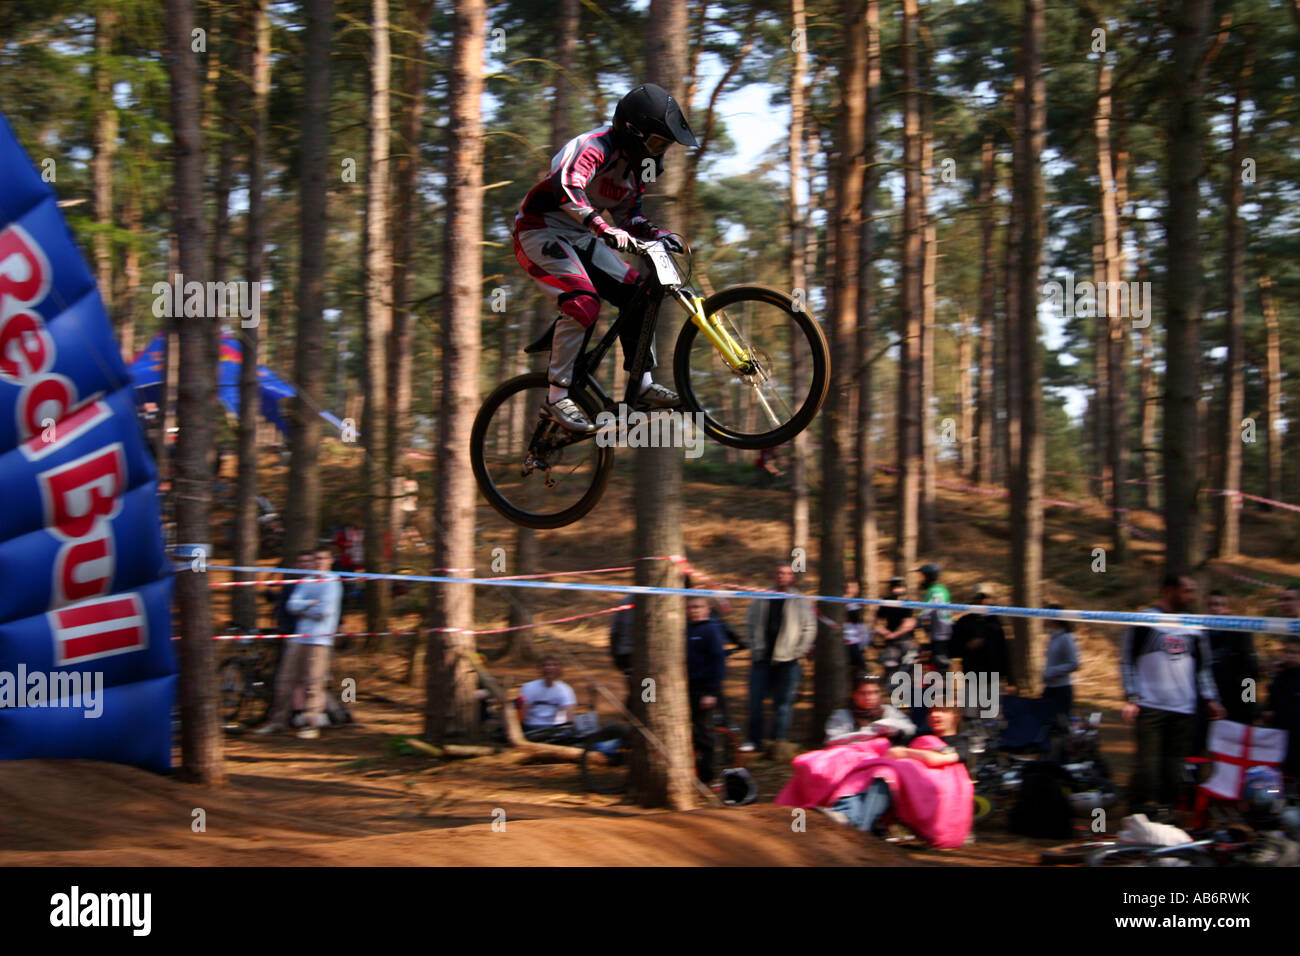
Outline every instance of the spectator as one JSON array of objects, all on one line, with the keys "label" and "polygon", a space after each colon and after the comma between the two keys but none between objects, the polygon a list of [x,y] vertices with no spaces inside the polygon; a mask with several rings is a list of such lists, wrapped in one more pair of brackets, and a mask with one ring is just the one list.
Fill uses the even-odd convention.
[{"label": "spectator", "polygon": [[899,743],[905,743],[915,735],[916,729],[911,720],[891,704],[884,703],[880,677],[859,674],[856,680],[848,708],[835,711],[828,720],[826,726],[827,744],[845,742],[847,738],[857,737],[865,733],[888,737]]},{"label": "spectator", "polygon": [[[865,670],[864,646],[866,637],[865,626],[863,622],[864,604],[853,602],[846,605],[843,633],[848,655],[850,674],[859,674]],[[857,580],[848,580],[845,585],[845,598],[855,598],[859,596],[860,590]]]},{"label": "spectator", "polygon": [[[1054,621],[1049,636],[1043,675],[1043,698],[1053,701],[1055,714],[1068,718],[1072,709],[1073,699],[1073,682],[1072,673],[1080,668],[1076,643],[1072,633],[1074,625],[1068,621]],[[1049,610],[1064,610],[1060,604],[1049,604]]]},{"label": "spectator", "polygon": [[[751,671],[749,691],[749,740],[740,748],[742,752],[754,752],[764,743],[764,702],[770,696],[773,702],[773,739],[780,742],[788,739],[794,702],[802,674],[801,659],[811,654],[816,636],[816,618],[806,600],[795,597],[753,599],[746,620],[746,633],[751,653]],[[790,565],[782,564],[776,568],[774,590],[792,595],[801,593],[793,586],[794,572]]]},{"label": "spectator", "polygon": [[325,685],[329,672],[331,648],[339,626],[342,598],[342,584],[329,574],[330,553],[326,548],[312,554],[306,553],[300,556],[306,570],[314,566],[326,580],[307,580],[297,583],[285,605],[286,611],[296,619],[293,631],[302,635],[291,639],[278,668],[272,708],[268,723],[256,732],[264,734],[283,732],[287,726],[296,690],[301,685],[305,690],[305,703],[298,737],[315,740],[328,722],[325,712]]},{"label": "spectator", "polygon": [[[897,760],[909,759],[918,761],[933,769],[960,762],[965,764],[968,758],[966,741],[956,732],[961,715],[953,707],[935,707],[930,713],[934,736],[943,742],[938,748],[895,746],[888,750],[888,756]],[[894,806],[894,795],[885,777],[876,777],[865,791],[838,799],[831,809],[844,817],[846,822],[861,830],[882,835],[885,831],[879,826],[882,816]]]},{"label": "spectator", "polygon": [[[878,607],[872,636],[883,642],[881,662],[885,669],[887,677],[899,668],[909,665],[915,650],[915,642],[912,635],[917,624],[917,619],[912,609],[899,607]],[[907,590],[905,579],[901,577],[892,577],[883,598],[901,601],[907,600]]]},{"label": "spectator", "polygon": [[[953,656],[961,658],[964,672],[984,675],[989,687],[997,688],[998,696],[1016,693],[1016,686],[1004,628],[998,616],[969,611],[956,621],[951,632],[950,650]],[[970,598],[970,604],[982,605],[996,596],[996,584],[985,582],[978,585]]]},{"label": "spectator", "polygon": [[[727,642],[737,648],[744,648],[746,645],[740,636],[725,619],[724,615],[731,613],[731,605],[725,598],[717,597],[709,597],[704,599],[708,602],[710,609],[710,616],[718,622],[724,630]],[[694,587],[691,575],[687,574],[683,580],[683,588],[689,589]]]},{"label": "spectator", "polygon": [[[930,654],[932,662],[941,672],[946,671],[949,663],[949,643],[952,626],[952,612],[944,609],[937,609],[923,613],[923,620],[930,637]],[[942,569],[937,564],[927,563],[914,570],[922,575],[923,583],[922,600],[927,603],[945,604],[951,602],[950,594],[946,586],[938,581]]]},{"label": "spectator", "polygon": [[633,605],[615,613],[610,625],[610,648],[611,656],[616,667],[626,678],[630,671],[630,664],[635,644],[635,595],[629,593],[623,603]]},{"label": "spectator", "polygon": [[1284,590],[1279,600],[1280,616],[1290,618],[1300,618],[1300,583],[1291,583]]},{"label": "spectator", "polygon": [[1269,708],[1264,716],[1273,726],[1286,730],[1288,734],[1287,752],[1282,769],[1285,776],[1294,780],[1300,777],[1300,635],[1287,635],[1283,647],[1282,666],[1269,687]]},{"label": "spectator", "polygon": [[[1224,717],[1224,709],[1218,700],[1210,664],[1208,642],[1201,631],[1176,625],[1130,627],[1124,631],[1121,647],[1121,678],[1126,701],[1121,713],[1125,722],[1135,724],[1137,757],[1129,804],[1135,811],[1152,810],[1157,803],[1166,809],[1166,817],[1178,798],[1183,760],[1192,753],[1198,696],[1206,698],[1212,720]],[[1198,584],[1188,575],[1169,574],[1163,579],[1160,599],[1146,613],[1194,613],[1198,603]]]},{"label": "spectator", "polygon": [[711,616],[709,603],[705,598],[689,597],[686,602],[687,620],[687,672],[697,776],[706,784],[713,781],[714,721],[722,693],[722,685],[725,674],[724,631],[719,621]]},{"label": "spectator", "polygon": [[521,718],[524,732],[546,730],[571,723],[577,705],[576,694],[568,684],[559,679],[561,671],[558,659],[548,656],[541,661],[542,677],[524,684],[520,692],[520,702],[523,713]]},{"label": "spectator", "polygon": [[[1254,702],[1244,700],[1247,679],[1253,685],[1258,681],[1259,671],[1252,635],[1247,631],[1210,630],[1207,634],[1212,670],[1219,698],[1224,707],[1229,720],[1250,725],[1254,720],[1256,708]],[[1218,616],[1231,614],[1228,598],[1221,590],[1210,591],[1207,601],[1207,613]],[[1203,718],[1200,725],[1202,743],[1207,726]]]}]

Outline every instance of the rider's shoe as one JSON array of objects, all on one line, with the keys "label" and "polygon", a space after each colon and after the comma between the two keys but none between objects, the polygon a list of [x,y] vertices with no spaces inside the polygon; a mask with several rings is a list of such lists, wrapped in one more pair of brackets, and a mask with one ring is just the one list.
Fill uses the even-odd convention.
[{"label": "rider's shoe", "polygon": [[542,417],[552,421],[571,432],[583,434],[594,433],[597,429],[586,416],[576,402],[566,396],[553,403],[545,402],[541,405],[540,412]]},{"label": "rider's shoe", "polygon": [[648,408],[657,409],[668,409],[680,407],[682,401],[676,392],[658,383],[653,383],[642,392],[638,399],[638,405]]}]

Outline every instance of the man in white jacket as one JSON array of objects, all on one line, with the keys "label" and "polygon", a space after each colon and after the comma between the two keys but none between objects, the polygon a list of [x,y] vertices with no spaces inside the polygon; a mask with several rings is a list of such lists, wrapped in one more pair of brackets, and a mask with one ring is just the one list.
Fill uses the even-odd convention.
[{"label": "man in white jacket", "polygon": [[328,721],[325,714],[325,685],[329,672],[334,635],[338,631],[343,591],[341,581],[328,573],[331,566],[331,551],[322,548],[312,556],[305,554],[299,558],[305,569],[309,569],[313,560],[323,580],[308,579],[296,585],[285,609],[297,618],[296,637],[289,639],[276,679],[273,705],[269,721],[258,733],[278,733],[286,729],[296,687],[305,686],[305,704],[298,736],[305,739],[316,739]]},{"label": "man in white jacket", "polygon": [[[749,740],[740,748],[744,753],[760,749],[764,741],[764,704],[769,695],[773,702],[773,741],[784,741],[788,739],[793,707],[802,674],[802,659],[811,655],[816,637],[816,618],[808,601],[800,598],[759,598],[752,601],[746,620],[746,636],[751,655],[751,672],[749,692]],[[790,565],[782,563],[776,570],[774,591],[798,595],[798,590],[793,587],[794,573]]]}]

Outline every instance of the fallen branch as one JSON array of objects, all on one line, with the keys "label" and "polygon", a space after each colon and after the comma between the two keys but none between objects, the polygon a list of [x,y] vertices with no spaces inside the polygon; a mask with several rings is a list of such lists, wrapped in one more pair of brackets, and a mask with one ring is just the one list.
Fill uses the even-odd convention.
[{"label": "fallen branch", "polygon": [[513,761],[520,763],[542,763],[579,762],[583,752],[581,748],[528,741],[524,736],[513,702],[509,701],[502,686],[484,667],[478,654],[468,654],[469,661],[487,689],[497,698],[502,715],[508,744],[520,755]]}]

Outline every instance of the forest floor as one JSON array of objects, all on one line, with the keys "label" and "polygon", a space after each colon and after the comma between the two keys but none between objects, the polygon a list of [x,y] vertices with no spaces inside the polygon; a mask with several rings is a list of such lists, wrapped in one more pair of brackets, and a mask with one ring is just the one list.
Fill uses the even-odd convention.
[{"label": "forest floor", "polygon": [[[771,803],[789,774],[789,765],[759,756],[747,764],[759,782],[760,798],[753,806],[674,813],[644,810],[618,798],[584,793],[575,764],[516,764],[510,754],[446,761],[402,751],[397,742],[422,732],[422,669],[411,684],[403,638],[367,650],[359,640],[334,655],[333,682],[356,678],[355,724],[326,730],[316,742],[289,736],[256,737],[234,729],[225,736],[226,787],[215,791],[121,766],[84,761],[0,761],[0,865],[1026,865],[1052,842],[1010,836],[998,811],[976,829],[974,844],[949,852],[882,842],[810,812],[803,832],[792,828],[791,810]],[[744,466],[687,465],[685,541],[690,562],[720,582],[766,587],[786,536],[787,494],[783,489],[719,483],[720,477],[749,481]],[[1072,607],[1121,610],[1149,605],[1160,570],[1159,516],[1137,512],[1133,522],[1153,540],[1134,539],[1131,558],[1094,573],[1094,548],[1110,548],[1106,511],[1094,506],[1048,509],[1043,599]],[[938,560],[955,601],[1008,565],[1006,503],[994,497],[940,489],[937,518]],[[599,507],[581,523],[539,536],[540,570],[549,572],[630,565],[633,560],[632,481],[625,461]],[[1202,583],[1229,591],[1237,613],[1272,613],[1270,592],[1227,575],[1236,574],[1278,582],[1300,576],[1295,518],[1246,512],[1241,539],[1253,557],[1209,567]],[[1118,718],[1117,628],[1083,627],[1077,632],[1083,666],[1076,679],[1077,710],[1103,712],[1103,751],[1121,785],[1129,777],[1133,738]],[[617,700],[624,690],[607,652],[607,615],[536,630],[536,649],[558,655],[583,705],[594,699],[603,719],[615,717],[614,707],[592,690],[599,683]],[[609,593],[484,589],[477,593],[476,621],[481,628],[505,626],[509,599],[527,595],[539,622],[620,604]],[[350,521],[353,464],[337,453],[324,461],[328,521]],[[482,504],[476,565],[489,567],[494,547],[514,553],[514,530]],[[395,600],[394,631],[418,627],[428,591],[418,585]],[[490,662],[490,672],[512,688],[538,675],[536,664],[513,655]],[[744,711],[747,668],[743,653],[731,659],[726,688],[733,714]],[[812,680],[805,674],[795,713],[794,739],[803,739],[812,710]],[[479,644],[490,660],[505,648],[505,636],[488,635]],[[891,516],[892,483],[877,484],[882,516]],[[283,500],[283,470],[268,474],[274,500]],[[364,615],[354,610],[345,618],[345,630],[364,631]],[[414,570],[429,564],[417,547],[401,561]],[[803,591],[815,593],[816,541]],[[630,583],[627,572],[584,579],[601,583]],[[1277,656],[1273,638],[1256,642],[1266,662]],[[218,598],[213,609],[219,629],[228,621],[227,604]],[[741,626],[745,602],[735,602],[728,619]],[[887,550],[892,523],[882,519],[882,554]],[[204,811],[204,832],[192,828],[199,807]]]}]

